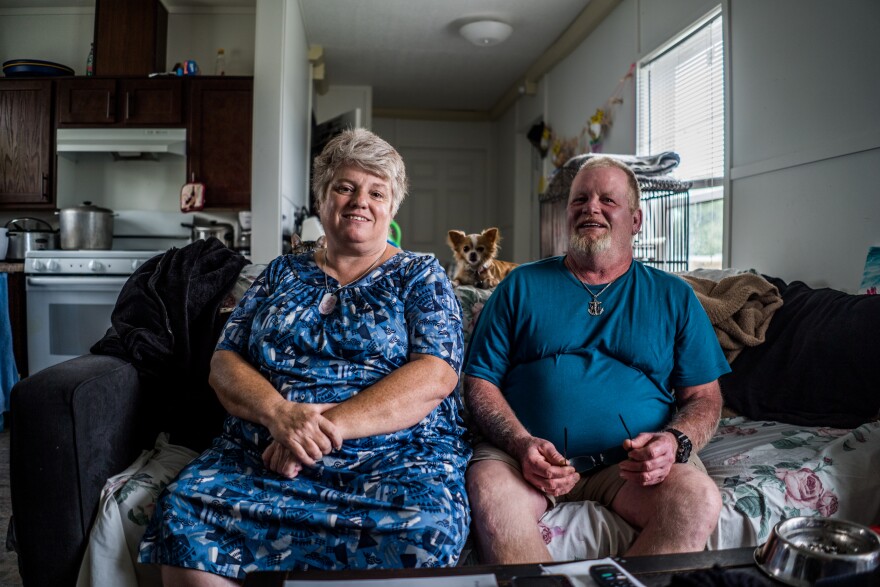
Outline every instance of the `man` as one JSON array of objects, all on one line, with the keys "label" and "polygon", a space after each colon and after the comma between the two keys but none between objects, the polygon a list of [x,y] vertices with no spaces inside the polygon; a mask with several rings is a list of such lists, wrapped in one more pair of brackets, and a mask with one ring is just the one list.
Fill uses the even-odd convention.
[{"label": "man", "polygon": [[722,403],[717,378],[730,370],[707,316],[689,286],[677,277],[634,261],[631,242],[642,226],[639,185],[630,168],[612,158],[590,158],[573,180],[566,211],[570,242],[568,254],[518,267],[499,285],[484,307],[470,344],[465,371],[465,397],[471,416],[488,442],[476,447],[467,475],[478,546],[486,564],[552,561],[536,522],[558,501],[599,501],[641,531],[626,555],[702,551],[717,522],[721,506],[721,496],[694,453],[709,441],[717,427]]}]

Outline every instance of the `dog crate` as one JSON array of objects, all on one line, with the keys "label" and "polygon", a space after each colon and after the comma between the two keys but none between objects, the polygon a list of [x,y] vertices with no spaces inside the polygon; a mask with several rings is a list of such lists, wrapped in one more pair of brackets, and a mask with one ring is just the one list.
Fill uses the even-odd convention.
[{"label": "dog crate", "polygon": [[[633,249],[634,258],[645,264],[671,272],[688,270],[689,248],[689,194],[691,183],[663,176],[637,175],[642,194],[643,225],[641,231],[634,240]],[[547,191],[539,196],[540,210],[540,254],[542,258],[566,254],[568,247],[566,209],[570,186],[580,165],[564,167],[558,170]]]}]

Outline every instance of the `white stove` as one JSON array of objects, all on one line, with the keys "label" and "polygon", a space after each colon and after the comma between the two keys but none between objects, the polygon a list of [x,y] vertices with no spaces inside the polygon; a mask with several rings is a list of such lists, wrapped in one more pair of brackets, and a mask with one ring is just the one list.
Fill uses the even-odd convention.
[{"label": "white stove", "polygon": [[147,260],[164,252],[156,250],[150,251],[116,250],[35,250],[26,253],[24,272],[30,275],[40,275],[63,276],[71,275],[108,276],[130,275]]},{"label": "white stove", "polygon": [[89,352],[90,347],[104,336],[111,323],[111,314],[121,290],[133,272],[150,259],[165,251],[101,250],[41,250],[27,252],[24,263],[26,281],[28,346],[28,369],[31,374],[50,366]]}]

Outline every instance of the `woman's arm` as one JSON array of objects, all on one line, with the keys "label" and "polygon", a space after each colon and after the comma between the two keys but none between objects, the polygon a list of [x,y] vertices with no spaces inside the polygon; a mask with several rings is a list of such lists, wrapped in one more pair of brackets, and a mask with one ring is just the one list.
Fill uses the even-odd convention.
[{"label": "woman's arm", "polygon": [[209,381],[224,408],[231,414],[240,418],[263,425],[268,429],[273,439],[289,450],[302,464],[313,465],[315,461],[341,445],[342,440],[335,425],[322,413],[336,404],[313,404],[288,401],[249,363],[235,351],[217,350],[212,357]]},{"label": "woman's arm", "polygon": [[324,413],[327,419],[334,423],[342,439],[351,439],[395,432],[415,425],[439,405],[455,388],[459,377],[450,365],[440,358],[426,354],[412,354],[408,362],[342,403],[336,404]]}]

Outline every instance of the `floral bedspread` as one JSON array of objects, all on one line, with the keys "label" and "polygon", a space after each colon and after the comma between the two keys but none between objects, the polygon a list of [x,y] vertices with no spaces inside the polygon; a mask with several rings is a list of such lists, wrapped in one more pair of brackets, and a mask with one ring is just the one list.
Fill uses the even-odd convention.
[{"label": "floral bedspread", "polygon": [[[880,524],[880,422],[868,423],[851,430],[791,425],[772,421],[755,421],[742,417],[723,419],[715,437],[699,454],[722,493],[723,506],[719,523],[708,544],[710,550],[759,545],[764,542],[773,526],[781,520],[797,516],[819,516],[843,519],[867,525]],[[568,503],[551,510],[542,520],[549,549],[556,560],[595,558],[622,554],[626,547],[627,530],[635,534],[624,521],[603,507],[592,504]]]},{"label": "floral bedspread", "polygon": [[868,423],[851,430],[793,425],[770,421],[754,421],[740,417],[723,420],[717,434],[700,455],[710,474],[722,490],[723,505],[719,529],[711,539],[710,548],[716,549],[763,544],[774,525],[783,519],[799,516],[816,516],[838,518],[869,525],[880,523],[880,422]]}]

